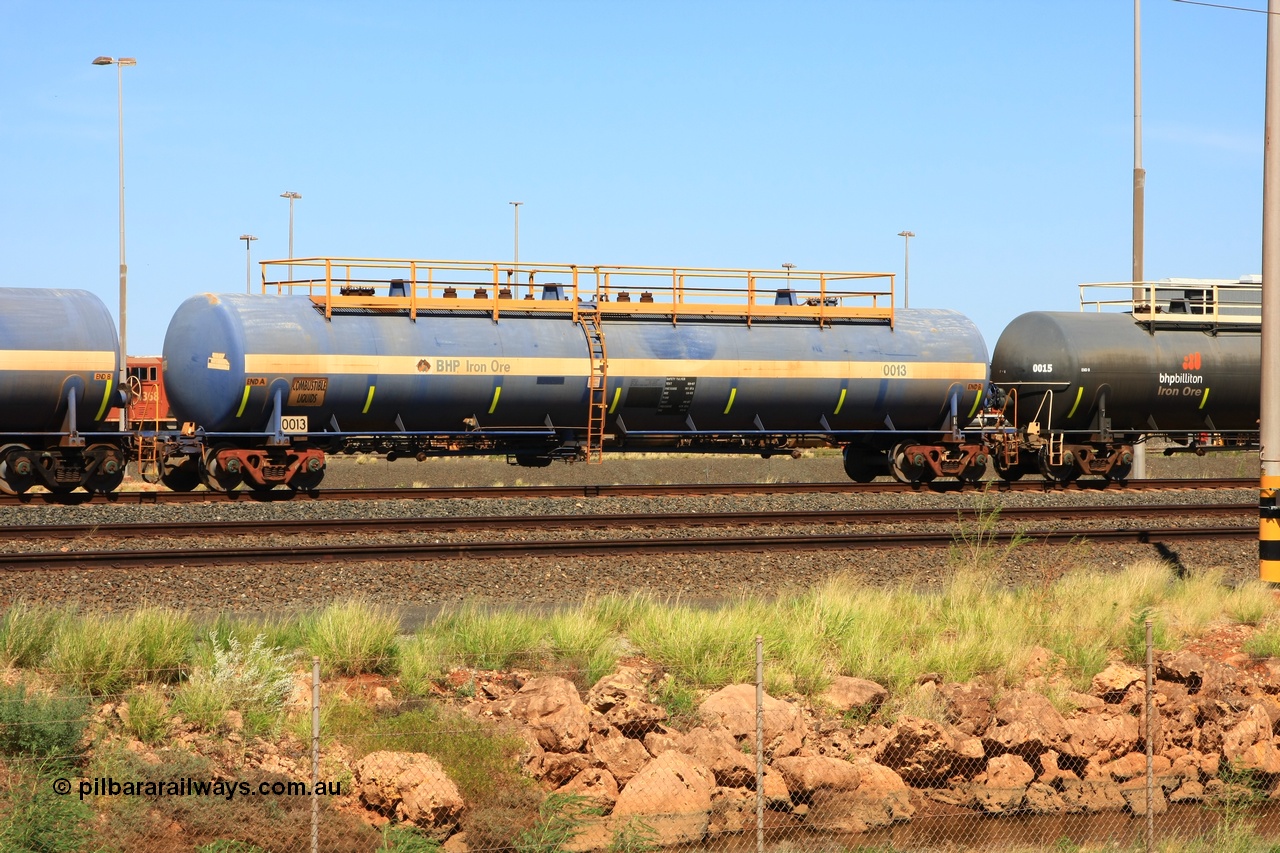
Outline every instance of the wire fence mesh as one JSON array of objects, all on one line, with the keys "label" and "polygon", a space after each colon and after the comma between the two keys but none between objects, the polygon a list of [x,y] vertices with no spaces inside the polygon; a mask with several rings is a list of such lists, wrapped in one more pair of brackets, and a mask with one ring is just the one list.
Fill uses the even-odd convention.
[{"label": "wire fence mesh", "polygon": [[368,851],[445,849],[451,853],[590,851],[633,853],[672,847],[732,851],[1171,850],[1272,849],[1280,838],[1280,754],[1275,733],[1280,707],[1273,660],[1232,667],[1186,651],[1154,654],[1148,628],[1146,666],[1112,662],[1080,693],[1035,676],[1016,686],[980,679],[957,684],[928,673],[897,698],[876,682],[841,675],[822,680],[821,689],[775,697],[762,641],[738,654],[756,658],[754,677],[710,688],[701,672],[623,654],[592,663],[593,647],[563,649],[549,666],[492,668],[484,654],[419,675],[382,673],[364,657],[316,659],[311,670],[262,643],[222,642],[207,665],[113,671],[126,690],[56,690],[10,677],[0,691],[0,850]]}]

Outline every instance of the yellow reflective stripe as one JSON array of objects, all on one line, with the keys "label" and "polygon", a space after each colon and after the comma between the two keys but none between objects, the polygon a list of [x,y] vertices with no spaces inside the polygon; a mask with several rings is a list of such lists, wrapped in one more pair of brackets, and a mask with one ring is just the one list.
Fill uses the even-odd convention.
[{"label": "yellow reflective stripe", "polygon": [[75,372],[88,371],[103,372],[116,370],[118,354],[114,351],[35,350],[10,350],[0,349],[0,370],[45,371],[56,371]]},{"label": "yellow reflective stripe", "polygon": [[980,392],[976,397],[973,405],[968,415],[968,419],[972,420],[979,408],[982,397]]},{"label": "yellow reflective stripe", "polygon": [[1198,408],[1203,410],[1207,401],[1209,395],[1210,389],[1207,387],[1205,387],[1201,402]]},{"label": "yellow reflective stripe", "polygon": [[[879,379],[986,381],[987,365],[982,362],[801,361],[795,360],[645,359],[610,358],[610,375],[643,378],[665,377],[827,379]],[[249,375],[320,375],[367,374],[459,377],[492,376],[591,376],[591,364],[589,358],[470,358],[462,355],[450,357],[318,354],[246,354],[245,369]]]},{"label": "yellow reflective stripe", "polygon": [[110,399],[113,382],[108,380],[105,384],[103,400],[95,417],[95,421],[101,421],[107,411]]},{"label": "yellow reflective stripe", "polygon": [[612,402],[609,408],[609,413],[613,414],[615,411],[619,401],[621,392],[621,385],[615,389],[615,392]]},{"label": "yellow reflective stripe", "polygon": [[376,385],[370,385],[365,403],[361,413],[366,413],[368,412],[375,394]]},{"label": "yellow reflective stripe", "polygon": [[238,410],[235,416],[238,418],[242,416],[247,404],[250,395],[251,387],[250,385],[246,384],[242,395],[242,399]]},{"label": "yellow reflective stripe", "polygon": [[500,385],[495,387],[491,405],[488,410],[488,413],[492,414],[496,410],[502,386]]},{"label": "yellow reflective stripe", "polygon": [[833,415],[838,415],[840,412],[845,401],[847,393],[847,388],[842,388],[840,394],[838,402],[834,410]]},{"label": "yellow reflective stripe", "polygon": [[727,404],[723,412],[725,415],[729,414],[736,397],[736,387],[732,387]]},{"label": "yellow reflective stripe", "polygon": [[1081,401],[1083,392],[1083,386],[1078,388],[1078,389],[1075,401],[1071,409],[1066,416],[1068,419],[1072,417],[1076,411]]}]

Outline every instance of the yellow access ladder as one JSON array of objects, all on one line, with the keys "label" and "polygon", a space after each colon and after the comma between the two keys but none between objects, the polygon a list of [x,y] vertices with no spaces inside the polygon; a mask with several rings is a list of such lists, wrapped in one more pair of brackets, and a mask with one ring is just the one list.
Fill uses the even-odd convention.
[{"label": "yellow access ladder", "polygon": [[605,418],[607,413],[606,391],[607,387],[607,356],[605,339],[600,323],[598,306],[590,310],[583,310],[578,314],[587,339],[590,359],[588,419],[586,446],[584,450],[585,460],[589,463],[602,463]]}]

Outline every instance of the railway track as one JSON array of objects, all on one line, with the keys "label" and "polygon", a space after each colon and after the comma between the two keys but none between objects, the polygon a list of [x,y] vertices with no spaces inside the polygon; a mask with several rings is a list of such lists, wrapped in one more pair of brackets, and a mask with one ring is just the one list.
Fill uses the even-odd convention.
[{"label": "railway track", "polygon": [[[233,564],[319,563],[382,561],[428,561],[451,558],[633,556],[667,554],[874,549],[906,547],[946,547],[956,540],[951,532],[926,533],[851,534],[693,538],[625,539],[574,541],[432,543],[355,545],[291,546],[204,549],[124,550],[0,555],[0,571],[15,571],[160,567],[225,566]],[[1126,530],[1064,529],[1020,531],[1020,535],[1042,544],[1061,544],[1082,540],[1131,543],[1171,542],[1207,538],[1215,540],[1257,538],[1257,526],[1147,527]],[[1008,541],[1009,533],[992,534],[992,541]]]},{"label": "railway track", "polygon": [[[25,536],[44,539],[103,538],[168,535],[203,538],[255,536],[259,541],[289,534],[367,534],[374,532],[438,533],[445,531],[542,530],[571,528],[677,530],[695,526],[734,526],[903,523],[927,524],[935,528],[926,532],[854,532],[695,537],[680,535],[578,540],[544,540],[373,542],[354,544],[235,546],[0,553],[0,571],[15,571],[298,563],[419,562],[451,558],[630,556],[664,554],[801,551],[950,546],[961,534],[957,528],[940,529],[939,522],[958,522],[956,511],[885,511],[586,515],[560,516],[385,519],[351,521],[213,522],[186,524],[172,531],[158,531],[155,525],[69,525],[4,528],[14,538]],[[983,530],[983,539],[994,544],[1016,535],[1044,545],[1080,541],[1140,543],[1257,538],[1256,522],[1234,525],[1176,527],[1135,524],[1121,529],[1061,528]],[[1252,518],[1257,506],[1248,504],[1066,508],[1043,507],[1009,510],[1000,515],[1001,521],[1095,517],[1166,520],[1171,513],[1197,518],[1212,516]]]},{"label": "railway track", "polygon": [[[300,535],[349,535],[383,533],[437,534],[446,532],[529,531],[574,529],[667,528],[806,525],[943,524],[976,520],[982,513],[971,509],[889,509],[756,512],[582,514],[569,515],[410,517],[398,518],[187,522],[171,525],[140,523],[0,526],[0,530],[10,541],[159,538],[167,539],[252,536],[259,538]],[[1256,517],[1258,505],[1250,503],[1224,504],[1170,504],[1115,506],[1045,506],[1001,509],[998,516],[1001,522],[1072,518],[1167,518],[1172,514],[1190,518],[1223,517],[1244,519]]]},{"label": "railway track", "polygon": [[69,505],[92,504],[143,505],[237,501],[252,502],[307,501],[481,499],[533,498],[695,496],[828,493],[867,494],[931,492],[939,493],[980,492],[986,488],[996,492],[1129,492],[1183,490],[1257,489],[1257,478],[1198,478],[1194,479],[1151,479],[1121,483],[1101,480],[1079,480],[1064,484],[1041,480],[1021,480],[1012,483],[996,480],[965,484],[953,480],[909,485],[889,480],[870,482],[695,484],[608,484],[577,486],[532,486],[442,487],[381,489],[323,489],[303,492],[290,490],[213,492],[209,491],[175,492],[166,491],[118,492],[107,495],[92,495],[82,492],[65,493],[31,492],[21,495],[0,494],[0,506],[44,503]]}]

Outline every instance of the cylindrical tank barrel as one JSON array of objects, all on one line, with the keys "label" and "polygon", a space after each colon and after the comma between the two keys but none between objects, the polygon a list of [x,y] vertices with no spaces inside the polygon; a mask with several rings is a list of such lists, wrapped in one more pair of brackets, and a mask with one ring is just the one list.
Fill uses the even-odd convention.
[{"label": "cylindrical tank barrel", "polygon": [[119,368],[119,344],[113,317],[99,298],[88,291],[68,289],[0,288],[0,398],[6,402],[0,409],[0,433],[55,432],[64,425],[71,391],[75,391],[78,430],[91,430],[103,421],[114,400]]},{"label": "cylindrical tank barrel", "polygon": [[[497,323],[484,311],[423,313],[412,321],[402,312],[335,313],[329,321],[308,298],[206,294],[185,301],[173,318],[164,345],[166,387],[175,416],[215,432],[262,431],[278,396],[286,415],[307,415],[311,430],[399,432],[460,432],[472,428],[583,428],[587,421],[593,360],[587,334],[568,317],[506,310]],[[600,319],[605,350],[605,400],[612,432],[755,432],[935,429],[943,423],[954,404],[962,418],[977,408],[985,388],[988,352],[977,328],[958,312],[902,310],[894,323],[839,323],[821,328],[813,321],[755,319],[753,323],[681,315],[678,324],[667,319],[609,314]]]},{"label": "cylindrical tank barrel", "polygon": [[1236,332],[1220,329],[1213,334],[1197,329],[1146,329],[1129,314],[1074,312],[1031,312],[1015,318],[999,337],[992,356],[991,383],[1005,390],[1016,390],[1019,425],[1035,420],[1045,429],[1060,431],[1091,429],[1103,411],[1114,431],[1125,432],[1256,430],[1259,412],[1260,337],[1257,332]]}]

